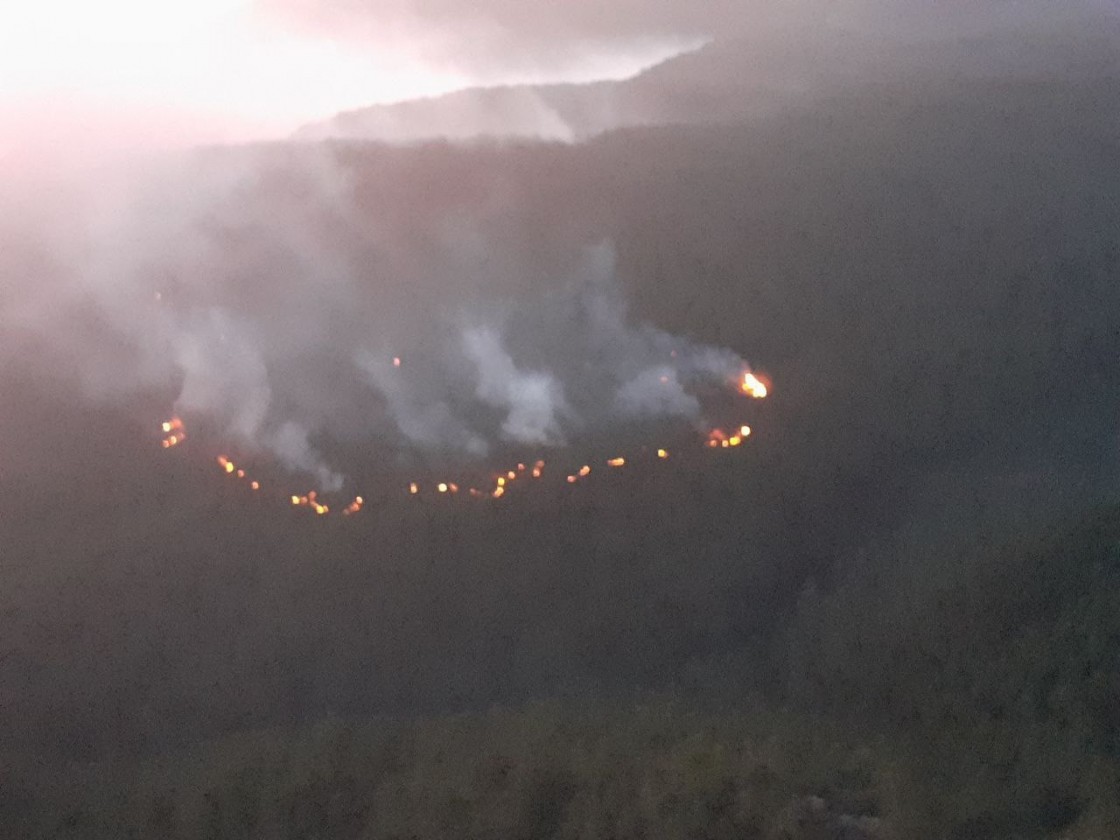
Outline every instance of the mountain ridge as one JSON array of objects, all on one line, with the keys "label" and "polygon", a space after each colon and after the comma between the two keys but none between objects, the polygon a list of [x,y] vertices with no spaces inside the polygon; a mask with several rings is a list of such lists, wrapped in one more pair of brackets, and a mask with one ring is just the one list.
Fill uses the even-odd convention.
[{"label": "mountain ridge", "polygon": [[467,88],[442,95],[356,109],[301,126],[292,137],[300,142],[333,139],[366,140],[402,144],[438,139],[454,142],[497,139],[579,142],[617,129],[686,123],[731,123],[758,119],[870,81],[903,80],[909,77],[981,78],[1002,77],[1018,79],[1057,74],[1061,76],[1120,76],[1120,24],[1108,17],[1098,21],[1004,30],[952,38],[894,40],[862,33],[824,28],[799,30],[793,50],[783,45],[790,42],[765,35],[711,41],[701,47],[666,59],[625,80],[578,83],[518,84]]}]

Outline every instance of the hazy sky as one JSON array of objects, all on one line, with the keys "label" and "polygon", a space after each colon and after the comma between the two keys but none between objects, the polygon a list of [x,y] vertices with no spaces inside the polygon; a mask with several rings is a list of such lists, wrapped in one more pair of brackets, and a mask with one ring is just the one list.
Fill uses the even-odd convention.
[{"label": "hazy sky", "polygon": [[303,123],[364,105],[438,93],[477,83],[621,78],[706,38],[780,29],[787,22],[926,33],[944,30],[958,20],[1015,20],[1081,5],[1114,6],[1116,0],[1070,0],[1069,4],[1029,0],[728,0],[418,0],[99,0],[17,0],[0,4],[0,172],[11,172],[29,156],[56,149],[181,145],[284,135]]},{"label": "hazy sky", "polygon": [[[624,32],[612,23],[610,34],[627,36],[592,55],[563,37],[562,14],[543,27],[558,34],[553,49],[545,49],[518,12],[511,23],[472,13],[458,16],[449,30],[450,6],[442,9],[391,2],[376,9],[315,4],[302,6],[279,0],[193,0],[187,4],[145,0],[38,0],[0,4],[0,155],[40,147],[44,138],[95,147],[115,145],[125,135],[146,145],[182,145],[204,140],[234,140],[287,133],[303,122],[364,105],[443,92],[481,81],[585,79],[626,76],[675,51],[687,37],[646,37],[645,31]],[[510,40],[522,44],[519,54],[500,61],[494,51],[508,50]],[[586,24],[585,9],[570,19],[573,32]],[[487,27],[502,29],[506,36],[482,33]],[[528,57],[538,53],[544,57],[536,66]]]}]

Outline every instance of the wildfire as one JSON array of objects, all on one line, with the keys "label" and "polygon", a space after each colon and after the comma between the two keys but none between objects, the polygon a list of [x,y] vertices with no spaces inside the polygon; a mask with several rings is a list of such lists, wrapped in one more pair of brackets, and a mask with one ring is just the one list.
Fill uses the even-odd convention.
[{"label": "wildfire", "polygon": [[176,416],[160,425],[165,436],[161,442],[162,448],[167,449],[173,448],[183,442],[187,438],[185,427],[182,420]]},{"label": "wildfire", "polygon": [[752,373],[748,371],[743,374],[741,382],[739,387],[742,393],[756,399],[764,399],[768,394],[768,388],[761,380]]},{"label": "wildfire", "polygon": [[291,502],[294,507],[306,507],[313,511],[317,516],[324,516],[329,514],[330,510],[329,506],[319,502],[316,491],[311,491],[304,495],[295,495],[291,496]]},{"label": "wildfire", "polygon": [[709,434],[707,438],[706,445],[710,448],[735,448],[741,446],[744,441],[751,433],[751,427],[744,425],[737,430],[729,434],[721,429],[713,429]]},{"label": "wildfire", "polygon": [[[464,494],[474,498],[501,499],[519,477],[544,478],[545,460],[530,462],[518,462],[514,467],[491,473],[491,485],[488,490],[485,484],[464,487]],[[733,449],[741,447],[752,433],[751,426],[744,424],[734,429],[712,428],[704,439],[704,447],[712,449]],[[653,449],[642,446],[631,453],[606,458],[603,462],[607,467],[617,469],[655,457],[662,461],[670,458],[670,451],[664,448]],[[253,492],[261,491],[262,484],[225,454],[216,456],[217,465],[225,475],[245,482]],[[160,443],[165,450],[174,447],[186,440],[187,431],[181,418],[174,417],[159,424],[164,436]],[[756,399],[765,398],[769,392],[768,384],[751,372],[744,372],[740,380],[734,380],[740,393]],[[289,496],[292,507],[306,508],[318,516],[326,516],[331,513],[331,506],[318,498],[316,491],[310,491],[304,495]],[[564,477],[567,484],[574,485],[591,476],[593,465],[586,463]],[[459,493],[460,485],[446,479],[430,485],[425,481],[423,486],[433,486],[438,494],[452,496]],[[364,509],[365,499],[358,495],[344,507],[339,504],[341,515],[349,517]],[[421,495],[421,483],[414,481],[408,484],[408,493],[413,496]],[[400,357],[392,357],[394,367],[401,367]]]}]

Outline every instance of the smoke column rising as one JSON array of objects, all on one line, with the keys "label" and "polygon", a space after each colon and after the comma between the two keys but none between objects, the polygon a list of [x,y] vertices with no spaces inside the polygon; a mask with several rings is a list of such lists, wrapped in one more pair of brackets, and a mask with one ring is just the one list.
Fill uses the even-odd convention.
[{"label": "smoke column rising", "polygon": [[[746,366],[734,352],[687,342],[647,324],[630,323],[615,277],[613,248],[605,242],[584,252],[577,270],[525,284],[515,277],[476,277],[474,251],[489,247],[482,232],[464,236],[461,217],[434,261],[356,205],[351,175],[327,146],[291,154],[257,149],[179,157],[133,178],[99,183],[85,214],[37,233],[56,263],[52,284],[23,288],[16,302],[0,311],[3,327],[38,336],[60,362],[78,370],[88,397],[111,400],[153,390],[177,393],[176,412],[204,422],[243,451],[265,453],[288,469],[311,474],[324,491],[342,486],[342,472],[329,458],[330,441],[377,445],[452,459],[478,459],[504,446],[560,447],[585,436],[608,437],[637,422],[701,421],[703,404],[694,391],[734,379]],[[512,259],[493,271],[515,273]],[[429,221],[438,233],[444,220]]]}]

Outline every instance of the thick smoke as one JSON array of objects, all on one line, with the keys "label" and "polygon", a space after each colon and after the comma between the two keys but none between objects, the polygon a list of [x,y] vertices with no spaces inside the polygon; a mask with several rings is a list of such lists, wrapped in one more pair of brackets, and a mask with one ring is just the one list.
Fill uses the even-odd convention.
[{"label": "thick smoke", "polygon": [[425,243],[406,242],[363,204],[347,170],[328,146],[309,150],[259,149],[203,153],[146,173],[135,183],[102,184],[84,224],[57,224],[43,246],[55,256],[55,282],[47,288],[22,290],[19,307],[3,307],[4,326],[39,335],[54,354],[77,371],[89,397],[119,401],[133,394],[165,393],[174,401],[174,410],[243,453],[262,453],[289,469],[310,474],[323,490],[343,484],[337,446],[367,446],[430,458],[479,459],[505,446],[551,448],[625,433],[635,423],[700,421],[703,389],[727,384],[746,367],[737,354],[689,342],[628,318],[609,242],[591,246],[570,267],[542,272],[526,282],[517,258],[500,259],[468,217],[427,219]]}]

